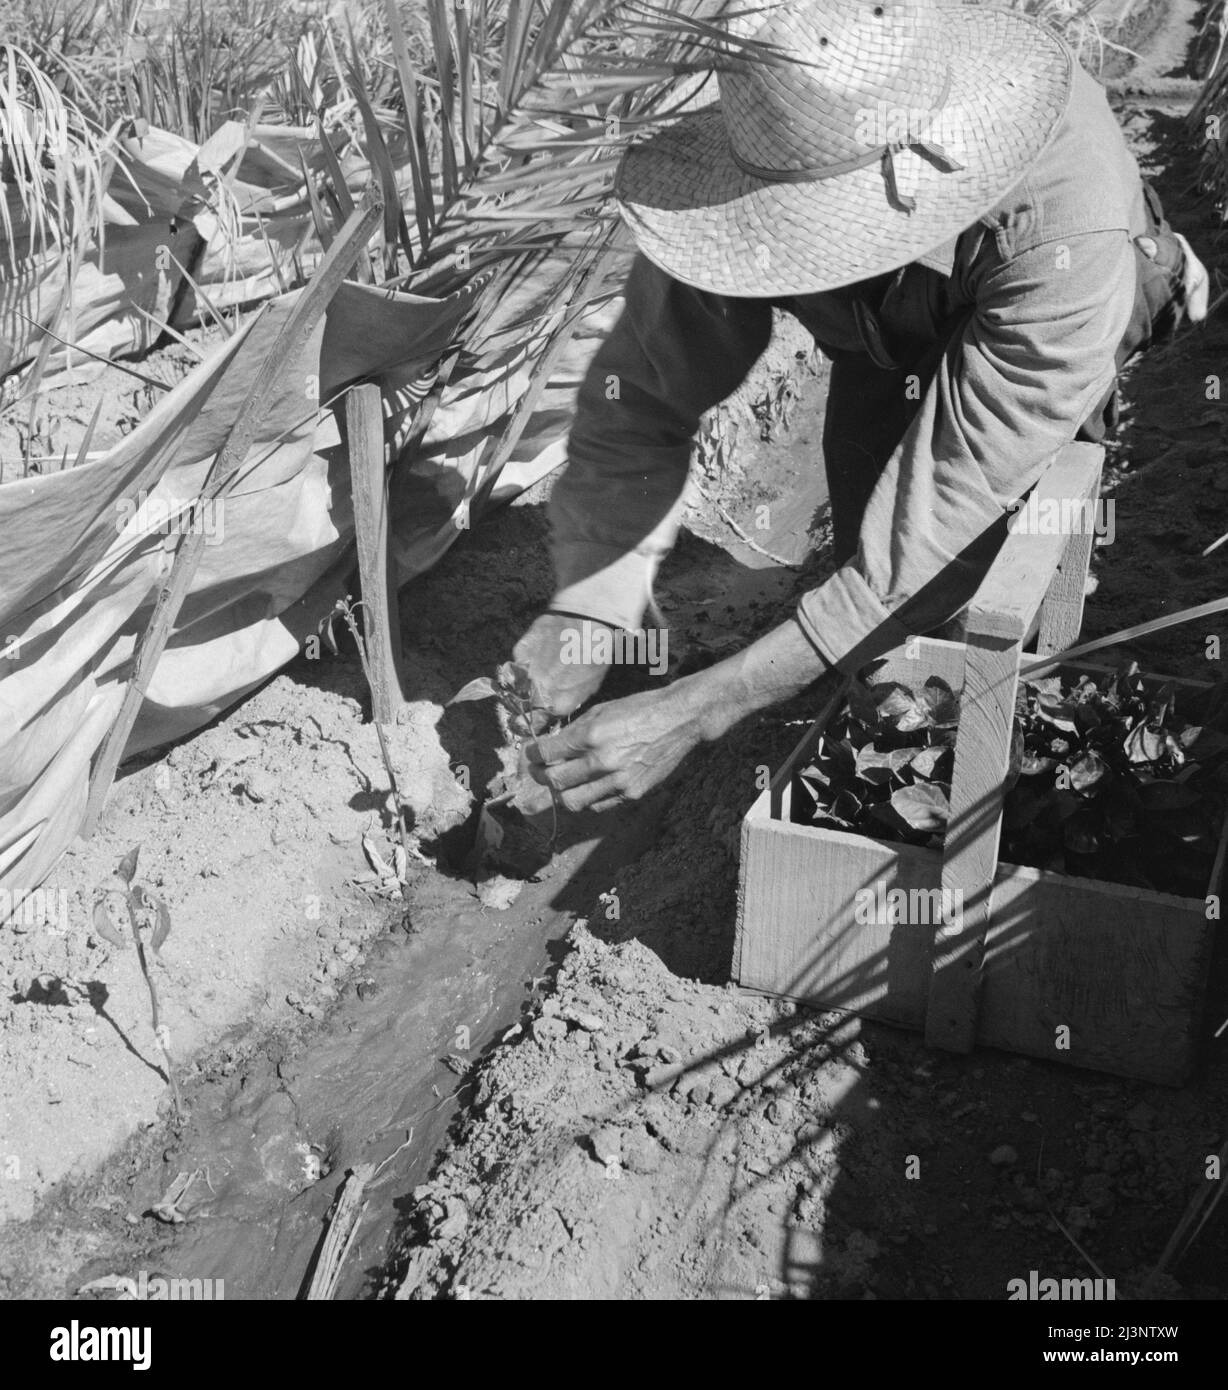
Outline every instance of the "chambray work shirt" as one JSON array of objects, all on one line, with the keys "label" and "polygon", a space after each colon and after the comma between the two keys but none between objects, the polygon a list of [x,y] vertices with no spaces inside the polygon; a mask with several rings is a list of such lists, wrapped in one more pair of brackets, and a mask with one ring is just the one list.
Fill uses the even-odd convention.
[{"label": "chambray work shirt", "polygon": [[[558,585],[551,607],[631,629],[641,624],[657,567],[677,536],[692,439],[702,414],[736,389],[769,342],[774,306],[795,314],[834,362],[824,443],[829,470],[857,471],[859,450],[865,457],[865,483],[846,563],[800,601],[796,617],[825,661],[850,671],[957,612],[971,597],[993,554],[972,543],[1002,526],[1008,507],[1029,492],[1051,460],[1112,397],[1118,356],[1136,298],[1136,252],[1131,239],[1147,231],[1140,175],[1100,86],[1077,65],[1069,105],[1044,154],[1007,197],[954,240],[894,273],[844,289],[785,300],[726,297],[685,286],[639,255],[628,278],[622,315],[588,370],[569,438],[569,463],[550,500],[552,547]],[[903,408],[898,430],[883,443],[883,415]]]}]

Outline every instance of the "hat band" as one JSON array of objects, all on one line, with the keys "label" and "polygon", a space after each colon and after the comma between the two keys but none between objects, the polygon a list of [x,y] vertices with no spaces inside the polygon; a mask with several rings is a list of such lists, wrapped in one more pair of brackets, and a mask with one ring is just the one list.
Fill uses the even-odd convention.
[{"label": "hat band", "polygon": [[928,112],[924,122],[914,127],[911,121],[908,135],[871,148],[863,155],[835,163],[791,169],[776,169],[756,164],[743,158],[730,142],[730,153],[734,162],[741,171],[749,176],[765,182],[798,183],[834,178],[871,165],[881,160],[889,197],[895,205],[908,212],[915,210],[916,199],[899,191],[894,166],[894,155],[905,149],[912,149],[926,157],[944,171],[950,172],[966,167],[936,142],[922,137],[944,108],[951,86],[951,72],[948,68],[942,90],[934,106]]}]

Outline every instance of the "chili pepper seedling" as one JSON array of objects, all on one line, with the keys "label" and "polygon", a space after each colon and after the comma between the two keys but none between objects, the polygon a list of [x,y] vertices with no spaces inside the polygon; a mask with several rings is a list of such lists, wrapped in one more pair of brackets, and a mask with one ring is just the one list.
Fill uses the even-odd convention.
[{"label": "chili pepper seedling", "polygon": [[163,1059],[177,1122],[183,1122],[185,1113],[170,1053],[167,1031],[161,1020],[158,992],[147,959],[146,948],[160,962],[159,952],[171,929],[170,914],[164,901],[155,897],[141,884],[134,882],[140,846],[136,846],[121,860],[114,874],[103,881],[96,890],[93,911],[93,927],[103,939],[121,948],[131,942],[150,995],[153,1031]]},{"label": "chili pepper seedling", "polygon": [[532,681],[528,670],[522,663],[506,662],[498,667],[494,678],[480,677],[469,682],[449,701],[450,705],[495,697],[511,716],[515,733],[533,734],[533,715],[548,714],[546,708],[533,703]]},{"label": "chili pepper seedling", "polygon": [[[1019,687],[1009,767],[1004,786],[1001,856],[1006,862],[1160,891],[1199,896],[1210,872],[1228,785],[1228,734],[1214,727],[1215,691],[1198,724],[1176,716],[1172,686],[1148,687],[1133,662],[1118,673],[1100,677],[1023,679]],[[850,685],[847,706],[798,778],[803,822],[940,849],[947,827],[959,703],[949,686],[934,677],[916,691],[896,682]]]},{"label": "chili pepper seedling", "polygon": [[[400,795],[395,767],[393,763],[385,734],[381,724],[377,718],[374,723],[382,756],[389,782],[396,818],[401,850],[406,864],[412,858],[421,858],[411,846],[405,806]],[[348,596],[338,602],[334,611],[344,619],[356,645],[362,670],[370,690],[375,691],[365,642],[356,617],[356,610],[362,606],[361,601],[355,602]]]},{"label": "chili pepper seedling", "polygon": [[[534,702],[531,676],[523,663],[505,662],[498,667],[494,678],[480,677],[469,682],[449,701],[449,705],[492,698],[507,712],[510,733],[517,738],[527,738],[531,745],[545,729],[535,728],[535,716],[551,714],[547,708]],[[495,822],[494,812],[503,809],[519,812],[526,824],[514,828],[519,832],[529,831],[532,814],[517,803],[526,795],[532,800],[540,791],[539,785],[522,776],[509,791],[488,801],[483,807],[479,823],[479,841],[486,840],[492,850],[499,851],[509,827]],[[501,856],[520,876],[525,877],[524,865],[538,858],[537,834],[513,833],[517,848],[506,847]],[[551,802],[551,831],[544,849],[548,860],[557,841],[559,800],[555,788],[549,787]]]}]

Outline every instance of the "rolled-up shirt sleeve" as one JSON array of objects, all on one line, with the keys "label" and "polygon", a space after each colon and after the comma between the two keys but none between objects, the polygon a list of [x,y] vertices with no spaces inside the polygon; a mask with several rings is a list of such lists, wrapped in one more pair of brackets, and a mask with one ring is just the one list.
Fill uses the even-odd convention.
[{"label": "rolled-up shirt sleeve", "polygon": [[991,559],[975,542],[1001,524],[1007,509],[1035,485],[1056,452],[1070,442],[1113,387],[1116,351],[1129,322],[1135,291],[1135,252],[1126,232],[1093,232],[1045,243],[1007,260],[994,259],[980,273],[974,309],[964,329],[948,345],[911,424],[880,477],[863,517],[857,556],[800,601],[796,616],[824,660],[849,672],[950,617],[966,604]]},{"label": "rolled-up shirt sleeve", "polygon": [[638,628],[649,601],[657,568],[677,537],[692,445],[702,414],[734,392],[765,348],[771,336],[772,308],[768,301],[717,296],[679,283],[639,254],[628,278],[622,315],[590,365],[580,391],[568,448],[568,465],[550,498],[551,547],[558,584],[550,606],[626,628]]}]

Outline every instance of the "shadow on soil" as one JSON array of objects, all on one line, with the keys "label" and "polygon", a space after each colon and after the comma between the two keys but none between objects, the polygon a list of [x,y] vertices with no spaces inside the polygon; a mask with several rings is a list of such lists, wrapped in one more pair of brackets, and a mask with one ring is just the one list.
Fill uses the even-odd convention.
[{"label": "shadow on soil", "polygon": [[[137,1264],[170,1278],[223,1279],[227,1298],[303,1297],[332,1204],[347,1170],[362,1161],[380,1165],[359,1239],[345,1266],[336,1298],[362,1297],[385,1262],[400,1195],[423,1180],[465,1093],[465,1073],[519,1016],[546,983],[574,918],[588,915],[625,868],[652,852],[669,795],[617,814],[574,818],[551,865],[506,911],[485,910],[457,869],[465,848],[464,826],[435,841],[443,872],[424,869],[411,886],[409,909],[389,909],[387,930],[366,947],[366,961],[316,1033],[266,1038],[233,1075],[214,1074],[190,1088],[190,1118],[177,1136],[157,1130],[135,1141],[91,1181],[50,1193],[41,1217],[89,1230],[92,1258],[68,1279],[66,1293],[92,1278]],[[407,698],[445,702],[465,681],[494,669],[549,598],[551,579],[540,506],[505,508],[459,542],[436,569],[405,587],[401,596]],[[467,764],[475,789],[497,771],[495,722],[488,709],[472,704],[447,711],[437,730],[454,765]],[[143,1223],[138,1232],[90,1206],[98,1193],[126,1187],[125,1207],[148,1212],[180,1173],[199,1173],[186,1225]],[[674,567],[719,595],[736,586],[740,563],[715,545],[690,538]],[[359,663],[343,653],[340,659],[296,663],[287,673],[294,679],[367,702]],[[619,671],[606,694],[625,693],[647,679],[642,672]],[[384,789],[368,785],[351,804],[381,811]],[[327,1170],[321,1182],[299,1181],[305,1162]],[[720,973],[712,958],[704,973]]]}]

